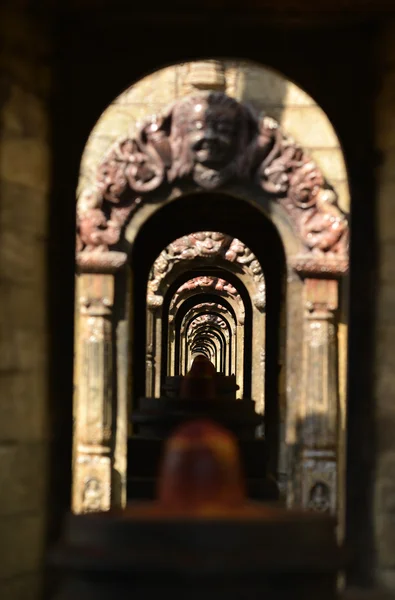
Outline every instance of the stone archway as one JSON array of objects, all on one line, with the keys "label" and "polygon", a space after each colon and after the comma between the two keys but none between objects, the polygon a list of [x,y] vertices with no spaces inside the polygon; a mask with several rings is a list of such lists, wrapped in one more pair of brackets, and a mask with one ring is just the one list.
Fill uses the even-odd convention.
[{"label": "stone archway", "polygon": [[[253,375],[251,383],[252,395],[259,413],[264,411],[264,368],[261,363],[260,354],[265,345],[265,319],[266,297],[265,282],[262,268],[258,260],[248,247],[239,240],[221,232],[203,231],[184,236],[174,241],[165,248],[155,261],[150,272],[147,290],[147,346],[146,369],[146,395],[159,397],[161,382],[160,370],[163,362],[161,358],[164,316],[163,311],[163,301],[172,283],[182,274],[194,268],[205,269],[215,264],[226,272],[231,272],[244,284],[251,298],[252,312],[252,345],[255,351],[251,357]],[[215,284],[215,292],[229,295],[231,288],[229,283],[219,278],[209,278],[205,280],[201,277],[190,287],[192,292],[194,285]],[[242,301],[236,289],[234,289],[239,305],[239,325],[243,328]],[[244,376],[240,371],[241,382]]]},{"label": "stone archway", "polygon": [[176,291],[170,302],[168,313],[167,354],[166,374],[172,376],[176,375],[178,358],[177,353],[177,333],[176,323],[177,317],[182,311],[184,305],[191,299],[195,299],[196,303],[194,307],[201,309],[208,307],[221,314],[226,313],[231,316],[234,328],[233,337],[233,346],[231,356],[231,366],[230,371],[236,375],[236,382],[239,387],[241,397],[243,397],[244,369],[245,356],[244,351],[244,339],[245,309],[243,300],[235,287],[224,279],[207,275],[192,278],[181,285]]},{"label": "stone archway", "polygon": [[[127,372],[123,351],[114,342],[116,291],[126,287],[128,257],[138,231],[161,207],[192,194],[228,194],[242,199],[272,222],[283,244],[287,270],[287,308],[285,384],[286,394],[286,442],[289,453],[288,504],[309,506],[313,487],[322,482],[331,490],[331,511],[336,512],[339,421],[336,322],[339,280],[348,270],[348,225],[346,216],[338,206],[336,193],[325,180],[320,170],[298,144],[285,135],[274,119],[257,115],[247,106],[222,93],[204,92],[180,99],[164,115],[158,115],[143,126],[135,137],[117,142],[99,167],[95,187],[81,193],[78,205],[77,261],[81,279],[81,324],[77,347],[77,359],[83,366],[76,415],[76,446],[74,476],[74,507],[76,511],[90,510],[80,502],[87,496],[87,482],[97,478],[99,500],[92,504],[92,510],[105,509],[124,498],[121,493],[126,465],[124,422],[127,409]],[[116,403],[111,394],[114,367],[117,380]],[[117,412],[115,421],[111,416],[115,406]],[[114,478],[114,460],[119,477]],[[117,424],[116,432],[111,428],[114,420]]]}]

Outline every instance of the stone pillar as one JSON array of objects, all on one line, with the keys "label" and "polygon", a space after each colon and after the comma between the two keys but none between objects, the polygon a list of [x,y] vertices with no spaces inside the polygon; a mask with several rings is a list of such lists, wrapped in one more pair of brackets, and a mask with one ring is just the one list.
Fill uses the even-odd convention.
[{"label": "stone pillar", "polygon": [[175,376],[175,355],[176,351],[175,346],[175,320],[174,315],[169,315],[168,330],[168,350],[167,367],[167,371],[166,375]]},{"label": "stone pillar", "polygon": [[337,460],[338,430],[338,379],[337,356],[337,339],[334,312],[338,307],[338,284],[337,280],[321,279],[305,279],[305,307],[304,326],[302,399],[299,414],[300,466],[300,481],[299,500],[302,506],[314,510],[335,514],[337,510],[338,481]]},{"label": "stone pillar", "polygon": [[161,359],[162,345],[161,347],[162,335],[162,316],[161,309],[163,302],[163,296],[152,294],[147,294],[147,320],[146,343],[146,397],[160,397],[160,379]]},{"label": "stone pillar", "polygon": [[113,378],[113,335],[112,312],[114,300],[114,276],[110,274],[90,274],[86,273],[79,276],[79,305],[80,309],[79,338],[77,342],[77,354],[79,382],[76,398],[75,414],[76,422],[74,458],[73,511],[77,513],[92,512],[109,510],[111,503],[112,456],[112,400]]},{"label": "stone pillar", "polygon": [[235,368],[236,382],[240,388],[238,392],[239,397],[243,399],[244,391],[244,321],[241,325],[238,321],[236,328],[236,364]]},{"label": "stone pillar", "polygon": [[154,354],[155,344],[155,323],[154,308],[147,303],[147,316],[146,347],[146,381],[145,392],[147,397],[152,397],[154,392],[154,384],[155,358]]}]

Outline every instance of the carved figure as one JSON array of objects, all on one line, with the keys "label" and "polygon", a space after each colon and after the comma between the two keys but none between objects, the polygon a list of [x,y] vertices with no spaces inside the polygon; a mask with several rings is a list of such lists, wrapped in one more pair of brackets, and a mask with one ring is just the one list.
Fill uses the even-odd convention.
[{"label": "carved figure", "polygon": [[[348,226],[346,217],[338,206],[336,194],[328,188],[318,167],[291,138],[285,137],[277,122],[265,115],[259,117],[247,106],[221,92],[206,92],[190,95],[178,100],[162,115],[152,117],[143,125],[135,138],[122,140],[113,146],[99,167],[95,189],[81,196],[77,206],[78,251],[86,252],[116,249],[126,223],[148,194],[163,184],[188,179],[203,189],[215,189],[231,181],[249,180],[259,185],[279,203],[289,215],[307,250],[317,254],[346,255],[348,240]],[[189,237],[183,249],[174,248],[175,253],[187,259],[195,255],[197,245],[204,241],[203,249],[206,254],[214,254],[220,240],[210,236],[204,240]],[[231,253],[237,253],[238,261],[249,260],[248,255],[242,256],[238,250],[232,249]]]},{"label": "carved figure", "polygon": [[189,326],[190,329],[195,329],[199,326],[205,324],[214,324],[218,325],[221,329],[226,329],[227,327],[226,323],[220,316],[211,314],[204,314],[196,317],[192,320]]},{"label": "carved figure", "polygon": [[93,512],[100,511],[101,507],[101,503],[102,495],[101,485],[99,480],[95,478],[91,478],[86,481],[83,495],[82,510],[84,513],[89,512]]},{"label": "carved figure", "polygon": [[173,163],[169,173],[169,181],[190,175],[197,184],[205,188],[215,188],[236,176],[244,176],[242,156],[258,134],[257,121],[249,108],[220,92],[203,92],[185,97],[174,106],[170,140],[173,156]]},{"label": "carved figure", "polygon": [[328,485],[322,482],[318,482],[313,485],[310,491],[308,507],[313,510],[320,512],[330,512],[330,490]]}]

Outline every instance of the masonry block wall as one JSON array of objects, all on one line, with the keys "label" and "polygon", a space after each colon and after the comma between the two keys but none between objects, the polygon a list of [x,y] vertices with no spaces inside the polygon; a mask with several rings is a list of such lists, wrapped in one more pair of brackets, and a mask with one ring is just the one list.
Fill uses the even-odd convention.
[{"label": "masonry block wall", "polygon": [[377,557],[377,575],[380,582],[386,587],[395,592],[395,20],[388,24],[381,37],[378,52],[380,63],[381,86],[377,100],[376,129],[376,143],[381,155],[380,165],[377,169],[377,215],[379,246],[379,265],[377,297],[375,384],[376,441],[377,445],[375,484],[375,520],[374,527]]},{"label": "masonry block wall", "polygon": [[50,72],[46,67],[48,48],[46,31],[32,20],[2,9],[0,13],[0,36],[2,43],[0,58],[0,304],[0,576],[0,599],[5,600],[38,600],[41,596],[41,577],[46,529],[47,457],[48,440],[47,415],[47,346],[46,297],[47,210],[49,185],[50,157],[47,102],[49,91]]}]

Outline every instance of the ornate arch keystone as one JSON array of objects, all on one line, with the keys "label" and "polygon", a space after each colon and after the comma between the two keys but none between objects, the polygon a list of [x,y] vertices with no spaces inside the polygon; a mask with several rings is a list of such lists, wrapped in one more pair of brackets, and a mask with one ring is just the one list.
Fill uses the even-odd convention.
[{"label": "ornate arch keystone", "polygon": [[304,247],[306,256],[295,258],[293,268],[310,271],[325,272],[325,268],[341,273],[345,270],[348,240],[348,225],[346,216],[338,206],[337,195],[326,182],[319,168],[296,142],[283,133],[278,123],[269,117],[255,114],[250,108],[221,92],[210,91],[193,94],[178,100],[162,115],[156,115],[142,126],[135,138],[117,141],[99,166],[96,182],[93,188],[82,193],[77,206],[77,248],[80,263],[86,262],[85,253],[99,252],[105,254],[110,250],[122,250],[122,238],[125,224],[143,203],[148,201],[150,193],[163,186],[172,185],[183,180],[193,182],[202,189],[215,190],[228,183],[252,182],[283,207]]}]

